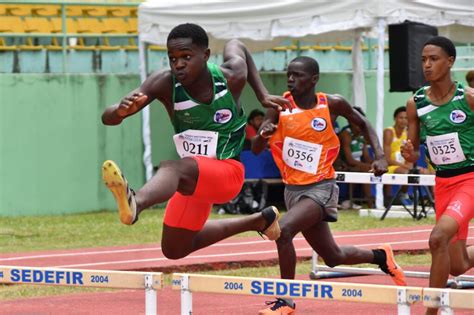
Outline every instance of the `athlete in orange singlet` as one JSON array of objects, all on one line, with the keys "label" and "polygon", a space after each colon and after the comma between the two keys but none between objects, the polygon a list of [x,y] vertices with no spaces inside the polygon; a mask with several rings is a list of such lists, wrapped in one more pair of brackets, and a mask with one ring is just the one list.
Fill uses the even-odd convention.
[{"label": "athlete in orange singlet", "polygon": [[[340,114],[350,122],[360,127],[364,136],[374,149],[376,158],[372,165],[375,175],[382,175],[388,168],[381,146],[374,130],[366,119],[360,114],[341,96],[314,92],[319,78],[319,66],[315,59],[307,57],[298,57],[289,64],[287,74],[289,92],[283,95],[292,103],[292,111],[287,110],[280,112],[268,110],[257,137],[252,139],[252,151],[259,154],[265,147],[268,140],[276,163],[280,170],[285,187],[285,201],[288,212],[280,221],[281,235],[277,241],[281,278],[286,279],[295,279],[296,255],[292,240],[297,233],[301,232],[310,245],[324,260],[327,265],[332,267],[342,264],[374,263],[391,276],[397,285],[406,285],[403,271],[396,263],[390,246],[386,244],[374,250],[359,249],[353,246],[337,246],[327,223],[337,221],[338,186],[336,185],[333,164],[339,152],[339,140],[333,128],[336,119]],[[295,314],[295,304],[291,300],[277,298],[268,309],[260,310],[259,314]]]}]

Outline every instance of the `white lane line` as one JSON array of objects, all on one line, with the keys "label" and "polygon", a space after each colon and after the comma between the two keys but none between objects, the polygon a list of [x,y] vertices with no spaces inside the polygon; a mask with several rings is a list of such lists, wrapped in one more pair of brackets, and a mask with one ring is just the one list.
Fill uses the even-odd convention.
[{"label": "white lane line", "polygon": [[[241,257],[247,255],[277,254],[277,250],[268,250],[264,251],[238,252],[223,254],[192,255],[192,254],[184,258],[180,259],[180,264],[190,260],[197,259],[219,257],[231,257],[236,256]],[[161,258],[155,258],[135,260],[127,260],[107,262],[85,263],[81,264],[59,265],[54,267],[62,268],[81,267],[90,266],[111,265],[131,263],[154,262],[168,260],[168,259],[163,257]],[[391,245],[403,244],[422,243],[428,242],[424,239],[422,240],[414,240],[408,241],[390,242]],[[356,247],[372,247],[381,245],[384,243],[368,243],[366,244],[360,244]],[[303,248],[297,248],[296,252],[308,251],[312,251],[312,247],[307,247]],[[474,237],[469,237],[468,240],[474,239]]]},{"label": "white lane line", "polygon": [[[0,261],[9,261],[33,259],[60,257],[82,256],[95,255],[101,255],[123,253],[141,252],[154,251],[160,251],[162,247],[151,247],[151,248],[107,250],[97,251],[99,250],[91,251],[85,251],[65,253],[22,256],[4,258],[0,258]],[[422,230],[414,230],[395,232],[380,232],[360,234],[334,235],[334,238],[342,238],[365,237],[370,236],[393,235],[398,235],[429,232],[432,230],[430,229],[424,229]],[[254,240],[256,241],[235,242],[223,243],[219,243],[211,245],[211,247],[221,247],[245,245],[257,244],[269,242],[265,240]],[[298,237],[293,240],[296,241],[301,241],[305,239],[302,237]]]},{"label": "white lane line", "polygon": [[[157,251],[161,251],[161,247],[152,247],[150,248],[128,249],[115,250],[89,251],[72,252],[68,253],[48,254],[21,256],[4,258],[0,258],[0,262],[5,261],[12,261],[34,259],[40,259],[58,257],[64,257],[98,255],[125,253]],[[334,239],[345,238],[364,237],[383,236],[387,236],[409,234],[431,232],[431,229],[424,229],[420,230],[413,230],[393,232],[379,232],[359,234],[335,235]],[[254,241],[219,243],[211,245],[210,247],[219,247],[236,246],[266,243],[269,241],[263,240],[256,240]],[[293,240],[296,241],[303,241],[304,237],[298,237]],[[474,229],[474,226],[469,226],[469,229]]]}]

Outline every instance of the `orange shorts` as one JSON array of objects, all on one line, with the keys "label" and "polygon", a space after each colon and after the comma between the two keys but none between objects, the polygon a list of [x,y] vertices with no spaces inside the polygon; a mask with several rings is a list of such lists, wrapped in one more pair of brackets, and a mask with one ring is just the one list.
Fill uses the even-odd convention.
[{"label": "orange shorts", "polygon": [[213,204],[221,204],[226,203],[236,197],[240,191],[242,187],[244,179],[244,167],[242,163],[233,159],[221,160],[216,160],[201,156],[193,157],[197,161],[199,172],[198,179],[194,193],[186,196],[177,191],[168,202],[165,213],[164,222],[167,226],[175,227],[195,231],[201,230],[206,221],[209,216]]},{"label": "orange shorts", "polygon": [[435,197],[436,219],[438,221],[442,215],[447,215],[455,219],[459,226],[458,233],[454,236],[453,241],[467,239],[469,224],[470,220],[474,217],[474,172],[469,172],[469,173],[447,178],[435,177]]}]

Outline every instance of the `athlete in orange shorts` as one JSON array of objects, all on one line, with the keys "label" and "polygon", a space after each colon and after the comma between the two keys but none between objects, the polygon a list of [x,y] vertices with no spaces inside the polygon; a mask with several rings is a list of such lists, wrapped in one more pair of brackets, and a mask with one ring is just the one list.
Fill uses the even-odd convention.
[{"label": "athlete in orange shorts", "polygon": [[246,231],[260,231],[270,239],[278,239],[280,232],[278,221],[279,213],[275,207],[264,208],[262,212],[236,219],[214,220],[207,221],[213,203],[226,203],[239,194],[244,180],[244,167],[237,159],[244,143],[246,119],[240,106],[239,98],[245,84],[249,82],[263,106],[280,110],[289,103],[282,97],[269,95],[263,84],[247,49],[241,42],[234,40],[227,43],[224,49],[224,63],[220,66],[208,62],[210,54],[207,34],[200,26],[193,24],[180,24],[171,31],[167,40],[167,48],[171,69],[151,74],[139,88],[133,91],[120,102],[107,108],[102,115],[102,122],[107,125],[118,125],[127,117],[136,113],[156,98],[165,106],[176,133],[173,139],[180,159],[175,161],[164,161],[160,163],[157,173],[136,193],[130,188],[122,172],[113,161],[105,161],[102,169],[104,182],[113,194],[117,202],[122,223],[130,225],[138,221],[139,213],[153,205],[169,201],[165,214],[162,239],[162,250],[165,256],[171,259],[178,259],[230,236]]},{"label": "athlete in orange shorts", "polygon": [[[466,246],[469,222],[474,216],[474,89],[452,81],[450,70],[456,59],[456,48],[448,38],[436,36],[425,42],[422,52],[422,65],[425,78],[430,85],[420,88],[407,103],[408,129],[408,142],[401,147],[402,156],[409,162],[415,162],[419,156],[420,135],[422,141],[427,147],[430,159],[436,170],[435,191],[436,224],[431,232],[429,243],[432,259],[430,274],[430,287],[445,288],[450,273],[456,276],[464,273],[474,266],[474,246]],[[428,308],[426,314],[437,314],[437,308]]]}]

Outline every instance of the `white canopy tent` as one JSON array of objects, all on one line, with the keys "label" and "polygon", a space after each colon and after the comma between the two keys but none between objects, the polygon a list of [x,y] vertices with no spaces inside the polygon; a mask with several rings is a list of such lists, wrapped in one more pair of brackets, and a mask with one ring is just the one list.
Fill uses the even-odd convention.
[{"label": "white canopy tent", "polygon": [[[444,35],[458,42],[474,42],[474,0],[453,0],[449,1],[430,0],[400,1],[388,0],[340,1],[282,0],[238,1],[216,0],[148,0],[140,5],[138,13],[139,25],[140,72],[143,81],[146,76],[145,43],[165,45],[168,34],[174,26],[183,23],[195,23],[200,25],[207,31],[210,38],[210,47],[212,51],[220,51],[227,40],[237,38],[243,41],[252,51],[263,50],[276,45],[283,40],[291,38],[317,42],[332,42],[346,40],[353,40],[353,77],[354,105],[365,107],[365,89],[361,48],[361,34],[368,33],[378,38],[378,56],[383,56],[387,25],[400,23],[406,20],[428,24],[438,27],[440,35]],[[382,139],[384,108],[384,62],[383,57],[377,61],[377,111],[376,128],[379,138]],[[144,159],[147,180],[152,176],[151,147],[149,121],[149,112],[147,108],[143,112],[143,136],[145,148]],[[378,198],[377,206],[381,206],[382,200]]]}]

